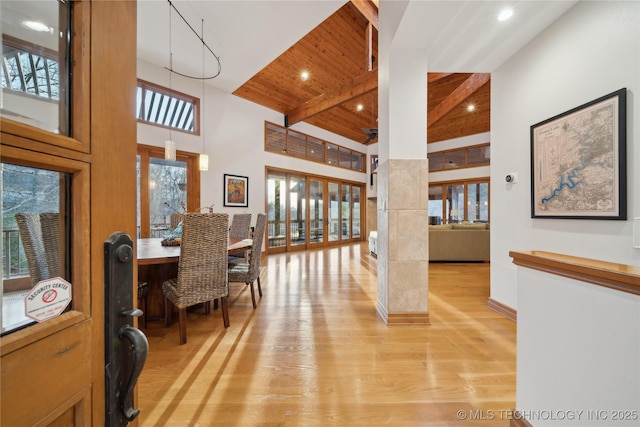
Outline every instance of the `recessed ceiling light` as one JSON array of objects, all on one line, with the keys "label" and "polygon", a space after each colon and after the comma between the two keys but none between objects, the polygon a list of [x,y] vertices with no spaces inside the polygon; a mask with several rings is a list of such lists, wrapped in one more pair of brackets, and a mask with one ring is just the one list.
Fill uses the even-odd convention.
[{"label": "recessed ceiling light", "polygon": [[363,104],[357,104],[356,109],[358,111],[362,111],[364,107],[363,108]]},{"label": "recessed ceiling light", "polygon": [[497,18],[500,21],[504,21],[509,19],[513,14],[513,10],[509,8],[507,9],[505,9],[500,12]]},{"label": "recessed ceiling light", "polygon": [[39,32],[48,32],[52,33],[53,29],[41,22],[37,21],[24,21],[23,20],[22,25],[31,30]]},{"label": "recessed ceiling light", "polygon": [[303,71],[300,75],[301,80],[303,81],[307,81],[309,77],[310,76],[308,71]]},{"label": "recessed ceiling light", "polygon": [[467,111],[470,112],[476,111],[475,110],[475,105],[473,104],[469,104],[467,107]]}]

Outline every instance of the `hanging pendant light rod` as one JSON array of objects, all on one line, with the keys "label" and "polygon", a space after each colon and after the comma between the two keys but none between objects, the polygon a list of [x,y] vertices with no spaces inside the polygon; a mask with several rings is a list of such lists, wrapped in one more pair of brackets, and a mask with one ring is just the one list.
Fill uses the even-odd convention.
[{"label": "hanging pendant light rod", "polygon": [[191,30],[196,37],[200,40],[203,45],[213,56],[216,60],[218,64],[218,69],[217,74],[209,77],[201,77],[191,76],[175,71],[172,64],[170,64],[170,67],[163,67],[172,73],[188,78],[192,79],[201,80],[207,80],[215,78],[221,73],[221,63],[219,58],[206,43],[204,40],[194,29],[183,16],[173,4],[171,0],[167,0],[171,8],[176,11],[176,12],[184,22]]}]

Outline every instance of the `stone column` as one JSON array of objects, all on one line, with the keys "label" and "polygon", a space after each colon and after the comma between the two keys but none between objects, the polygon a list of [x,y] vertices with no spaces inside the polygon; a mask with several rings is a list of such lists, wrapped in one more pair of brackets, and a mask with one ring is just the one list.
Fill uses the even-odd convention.
[{"label": "stone column", "polygon": [[379,315],[388,324],[428,324],[428,172],[426,128],[427,82],[426,51],[394,47],[392,38],[404,12],[403,3],[381,2],[380,14],[379,57],[379,157],[377,191],[378,237],[378,294],[376,308]]}]

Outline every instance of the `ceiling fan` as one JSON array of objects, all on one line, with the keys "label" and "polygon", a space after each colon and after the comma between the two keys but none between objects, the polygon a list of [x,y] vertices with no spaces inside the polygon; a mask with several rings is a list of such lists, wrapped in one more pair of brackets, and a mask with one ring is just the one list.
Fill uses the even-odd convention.
[{"label": "ceiling fan", "polygon": [[367,135],[367,139],[362,144],[367,145],[372,141],[378,138],[378,129],[376,128],[361,128]]},{"label": "ceiling fan", "polygon": [[[361,128],[366,134],[367,135],[367,139],[363,142],[363,145],[367,145],[378,137],[378,128],[376,127],[371,127],[372,128]],[[372,126],[374,125],[374,94],[372,91],[371,96],[371,100],[372,98],[371,105],[371,120]]]}]

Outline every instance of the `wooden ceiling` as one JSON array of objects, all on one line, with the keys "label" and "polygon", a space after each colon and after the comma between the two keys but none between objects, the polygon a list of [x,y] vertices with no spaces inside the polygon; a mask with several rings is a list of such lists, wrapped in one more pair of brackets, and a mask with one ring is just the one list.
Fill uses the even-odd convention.
[{"label": "wooden ceiling", "polygon": [[[341,8],[236,90],[235,95],[277,111],[283,114],[282,125],[291,125],[302,121],[358,142],[364,143],[368,138],[363,128],[377,128],[377,86],[378,12],[377,5],[370,0],[351,0]],[[489,74],[428,73],[428,143],[489,131],[490,103],[490,78]],[[309,79],[303,82],[300,76],[303,71],[309,72]],[[473,102],[476,110],[470,113],[466,107]],[[359,103],[363,108],[358,110]]]}]

